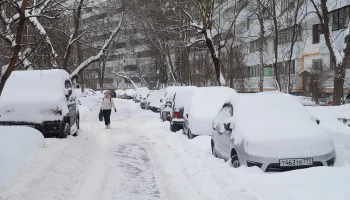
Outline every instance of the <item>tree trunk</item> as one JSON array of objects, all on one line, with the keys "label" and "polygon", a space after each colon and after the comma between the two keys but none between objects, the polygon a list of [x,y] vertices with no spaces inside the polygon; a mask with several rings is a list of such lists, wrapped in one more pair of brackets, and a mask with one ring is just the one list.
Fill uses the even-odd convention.
[{"label": "tree trunk", "polygon": [[[80,80],[79,78],[80,82],[81,92],[83,93],[85,89],[84,71],[83,69],[80,73]],[[78,63],[82,63],[83,59],[82,56],[80,43],[77,43],[76,46],[77,53]]]},{"label": "tree trunk", "polygon": [[274,33],[275,31],[274,40],[274,63],[273,63],[275,74],[276,89],[279,91],[282,91],[280,82],[279,78],[279,74],[277,66],[278,58],[278,35],[279,37],[278,28],[278,23],[276,14],[276,0],[273,0],[272,3],[273,9],[273,13]]},{"label": "tree trunk", "polygon": [[66,70],[67,72],[68,65],[68,61],[71,53],[71,49],[73,44],[73,40],[75,40],[78,36],[79,31],[80,27],[81,10],[84,2],[84,0],[80,0],[79,4],[76,10],[74,8],[73,12],[74,24],[74,29],[73,34],[72,34],[68,44],[66,48],[66,52],[65,52],[63,60],[62,69]]},{"label": "tree trunk", "polygon": [[217,55],[212,39],[208,38],[206,34],[205,33],[207,47],[208,47],[211,57],[212,58],[215,69],[217,81],[219,86],[222,86],[221,79],[220,62],[220,61]]},{"label": "tree trunk", "polygon": [[0,78],[1,78],[0,85],[0,97],[5,86],[6,81],[7,81],[15,67],[16,63],[18,59],[18,55],[21,49],[21,44],[23,37],[22,37],[26,19],[25,16],[25,12],[27,5],[28,0],[23,0],[22,3],[19,13],[20,17],[19,21],[17,25],[16,35],[15,39],[16,45],[12,47],[13,53],[9,63],[5,72]]},{"label": "tree trunk", "polygon": [[265,31],[264,30],[264,22],[262,18],[261,18],[262,16],[257,17],[259,18],[260,31],[259,38],[259,52],[260,70],[259,88],[260,93],[261,92],[263,92],[264,78],[264,65],[263,54],[264,36]]}]

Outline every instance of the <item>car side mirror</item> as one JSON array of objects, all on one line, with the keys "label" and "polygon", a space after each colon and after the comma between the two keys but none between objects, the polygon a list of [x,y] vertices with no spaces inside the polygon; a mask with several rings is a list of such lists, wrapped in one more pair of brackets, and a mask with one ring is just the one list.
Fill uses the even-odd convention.
[{"label": "car side mirror", "polygon": [[232,131],[231,127],[231,123],[224,123],[224,129],[227,131]]},{"label": "car side mirror", "polygon": [[163,101],[163,99],[160,99],[161,104]]}]

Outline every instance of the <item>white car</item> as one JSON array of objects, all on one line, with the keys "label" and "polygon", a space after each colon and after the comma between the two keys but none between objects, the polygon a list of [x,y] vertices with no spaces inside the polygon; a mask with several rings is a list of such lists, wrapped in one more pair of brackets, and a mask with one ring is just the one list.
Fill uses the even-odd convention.
[{"label": "white car", "polygon": [[141,99],[142,94],[146,91],[148,91],[150,90],[146,87],[142,87],[140,88],[136,88],[136,94],[134,98],[135,103],[139,103]]},{"label": "white car", "polygon": [[50,70],[14,71],[9,78],[4,88],[4,90],[0,99],[0,125],[11,125],[30,126],[40,131],[46,137],[52,137],[65,138],[69,135],[78,135],[79,123],[80,118],[77,98],[74,92],[72,84],[68,73],[64,70],[56,69]]},{"label": "white car", "polygon": [[230,98],[220,105],[220,110],[214,119],[212,125],[212,139],[211,143],[213,155],[227,160],[231,159],[231,163],[235,168],[245,164],[247,167],[256,166],[260,168],[264,171],[280,171],[317,166],[333,166],[335,162],[336,154],[333,141],[328,134],[319,124],[321,123],[317,118],[313,117],[295,97],[287,94],[276,92],[269,92],[246,95],[239,95],[232,90]]},{"label": "white car", "polygon": [[150,94],[146,100],[145,107],[145,109],[150,110],[154,112],[159,113],[160,111],[161,104],[161,100],[164,96],[165,92],[164,90],[158,90],[151,93]]},{"label": "white car", "polygon": [[232,92],[232,89],[227,87],[203,87],[195,90],[191,99],[185,107],[184,112],[184,122],[183,126],[184,132],[190,140],[196,136],[201,135],[211,135],[212,126],[212,121],[215,116],[218,112],[223,104]]}]

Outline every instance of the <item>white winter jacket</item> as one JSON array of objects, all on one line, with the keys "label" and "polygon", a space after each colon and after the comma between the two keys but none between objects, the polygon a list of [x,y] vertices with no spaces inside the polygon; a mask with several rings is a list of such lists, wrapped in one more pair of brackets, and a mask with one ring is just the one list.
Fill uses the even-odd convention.
[{"label": "white winter jacket", "polygon": [[113,99],[109,96],[110,97],[103,97],[101,104],[101,109],[104,110],[111,110],[112,108],[116,109],[116,107],[115,107]]}]

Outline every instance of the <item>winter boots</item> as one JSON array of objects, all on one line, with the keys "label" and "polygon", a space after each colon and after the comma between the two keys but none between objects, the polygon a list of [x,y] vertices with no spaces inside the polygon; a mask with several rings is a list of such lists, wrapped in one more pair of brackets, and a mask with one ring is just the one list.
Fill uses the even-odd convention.
[{"label": "winter boots", "polygon": [[110,124],[109,124],[105,126],[105,129],[110,129]]}]

